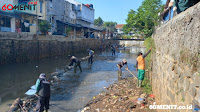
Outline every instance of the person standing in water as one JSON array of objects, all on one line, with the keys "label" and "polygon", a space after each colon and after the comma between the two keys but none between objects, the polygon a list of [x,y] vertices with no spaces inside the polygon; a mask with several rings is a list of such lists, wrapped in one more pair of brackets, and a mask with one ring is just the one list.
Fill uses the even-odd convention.
[{"label": "person standing in water", "polygon": [[112,46],[111,47],[112,56],[115,56],[115,48],[116,47]]},{"label": "person standing in water", "polygon": [[120,80],[122,75],[122,69],[121,68],[125,66],[123,65],[126,65],[125,69],[128,70],[129,70],[128,67],[126,59],[122,59],[124,60],[122,61],[117,64],[118,68],[118,80]]},{"label": "person standing in water", "polygon": [[88,64],[92,64],[93,63],[93,59],[94,51],[90,49],[88,49],[89,55]]},{"label": "person standing in water", "polygon": [[72,56],[70,60],[72,62],[68,65],[71,66],[73,66],[74,62],[75,63],[74,68],[74,72],[75,74],[78,66],[80,70],[81,73],[82,71],[81,64],[81,60],[80,60],[74,56]]},{"label": "person standing in water", "polygon": [[38,96],[38,101],[36,107],[36,112],[43,112],[44,110],[44,106],[45,108],[45,112],[48,112],[49,107],[50,93],[50,82],[47,81],[45,73],[41,73],[38,79],[37,78],[36,87],[36,96]]}]

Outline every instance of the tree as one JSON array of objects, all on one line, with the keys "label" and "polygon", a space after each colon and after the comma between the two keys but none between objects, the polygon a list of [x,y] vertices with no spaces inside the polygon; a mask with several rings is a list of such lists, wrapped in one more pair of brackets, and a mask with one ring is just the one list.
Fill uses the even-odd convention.
[{"label": "tree", "polygon": [[131,31],[135,31],[133,32],[138,33],[146,36],[147,37],[151,36],[153,32],[155,26],[159,24],[158,23],[159,18],[158,13],[161,12],[162,8],[163,8],[161,0],[144,0],[142,3],[142,4],[138,9],[137,11],[132,11],[134,10],[129,11],[128,16],[126,20],[126,24],[127,23],[123,28],[124,32],[127,33]]},{"label": "tree", "polygon": [[101,17],[98,17],[98,19],[95,19],[94,24],[97,26],[102,26],[103,25],[103,21]]},{"label": "tree", "polygon": [[104,26],[103,24],[104,28],[104,31],[105,29],[107,34],[107,31],[109,35],[112,31],[113,34],[116,30],[115,26],[118,24],[115,22],[104,22]]},{"label": "tree", "polygon": [[104,28],[108,29],[110,33],[111,32],[115,32],[116,31],[115,26],[118,24],[115,22],[104,22]]},{"label": "tree", "polygon": [[40,31],[44,34],[46,34],[49,29],[50,31],[51,25],[46,21],[41,21],[39,24]]}]

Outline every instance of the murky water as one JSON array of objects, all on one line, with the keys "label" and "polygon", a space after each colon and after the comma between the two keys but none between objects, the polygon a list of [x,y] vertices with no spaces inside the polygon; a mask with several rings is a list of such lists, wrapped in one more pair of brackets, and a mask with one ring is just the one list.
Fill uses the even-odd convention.
[{"label": "murky water", "polygon": [[[117,68],[116,64],[126,58],[128,62],[129,69],[135,74],[136,74],[134,66],[135,65],[137,56],[136,53],[140,51],[144,52],[146,48],[132,47],[125,50],[118,50],[115,57],[112,57],[110,52],[105,52],[100,55],[95,56],[95,61],[92,66],[88,66],[87,62],[82,62],[82,66],[83,72],[81,73],[77,72],[75,75],[72,70],[65,73],[59,77],[67,82],[60,85],[61,89],[57,90],[56,92],[52,93],[51,100],[50,104],[51,104],[50,108],[51,112],[76,112],[80,109],[83,108],[86,103],[96,95],[105,90],[104,88],[117,81]],[[49,74],[57,70],[62,69],[69,63],[69,58],[65,56],[66,57],[61,57],[45,59],[37,62],[23,63],[19,64],[5,65],[0,67],[0,74],[1,78],[0,85],[0,101],[1,103],[0,108],[0,112],[4,112],[8,108],[9,108],[8,104],[12,103],[14,99],[20,96],[24,96],[26,91],[34,84],[38,77],[39,73],[43,72]],[[131,76],[132,75],[123,69],[123,77]],[[77,57],[82,57],[88,54],[82,54]]]}]

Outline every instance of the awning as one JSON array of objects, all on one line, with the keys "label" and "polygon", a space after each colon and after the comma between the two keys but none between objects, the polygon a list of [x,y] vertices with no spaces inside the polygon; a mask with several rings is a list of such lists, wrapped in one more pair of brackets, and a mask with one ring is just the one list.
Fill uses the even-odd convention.
[{"label": "awning", "polygon": [[12,12],[0,11],[0,15],[9,17],[13,18],[24,19],[22,18],[21,17],[22,13],[23,14],[31,16],[38,16],[35,14],[25,12],[13,11]]},{"label": "awning", "polygon": [[68,22],[63,22],[59,20],[55,20],[62,23],[66,25],[68,25],[72,27],[82,28],[83,26],[80,24],[72,24]]}]

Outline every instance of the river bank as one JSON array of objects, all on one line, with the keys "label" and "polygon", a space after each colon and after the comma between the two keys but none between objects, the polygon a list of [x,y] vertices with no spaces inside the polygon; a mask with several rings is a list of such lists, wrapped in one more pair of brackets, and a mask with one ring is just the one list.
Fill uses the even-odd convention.
[{"label": "river bank", "polygon": [[149,105],[153,105],[155,100],[153,95],[150,95],[145,93],[143,88],[137,88],[136,85],[137,79],[132,77],[128,77],[130,78],[125,78],[117,82],[106,88],[106,91],[101,92],[99,95],[93,97],[93,100],[90,100],[86,106],[81,112],[153,112],[156,110],[151,110],[149,109]]},{"label": "river bank", "polygon": [[[136,75],[134,66],[136,62],[135,61],[136,57],[137,57],[136,53],[139,51],[145,52],[145,48],[135,47],[131,47],[124,50],[117,50],[115,58],[112,56],[110,52],[104,52],[101,54],[95,56],[95,60],[92,66],[88,66],[87,60],[82,62],[82,67],[83,71],[82,73],[76,72],[78,73],[74,75],[73,70],[68,71],[64,73],[58,77],[65,83],[59,83],[59,89],[53,92],[50,103],[50,111],[53,112],[59,111],[60,112],[76,112],[83,108],[87,103],[91,99],[103,91],[105,91],[105,87],[107,87],[117,81],[117,68],[116,64],[120,61],[126,58],[129,63],[130,70]],[[22,81],[18,82],[15,82],[15,85],[23,85],[25,81],[27,84],[16,89],[9,92],[9,94],[12,94],[12,98],[5,102],[5,98],[9,98],[5,96],[3,102],[0,106],[0,110],[4,110],[8,109],[11,103],[18,97],[23,95],[28,89],[34,85],[36,80],[38,77],[40,72],[44,71],[45,73],[50,74],[56,71],[62,70],[67,63],[69,63],[67,58],[62,58],[58,57],[56,58],[44,60],[38,64],[25,64],[19,68],[17,73],[8,73],[11,71],[4,71],[4,73],[15,74],[15,78],[21,73],[19,79]],[[126,71],[123,70],[123,77],[131,77],[132,75]],[[36,67],[35,68],[34,73],[28,73],[31,69],[33,72],[32,67]],[[8,87],[8,83],[4,82],[4,87]],[[15,90],[21,90],[19,95]],[[20,77],[24,77],[26,80],[22,80]],[[81,55],[80,54],[80,58],[84,56],[85,54]],[[30,78],[27,77],[31,74],[32,77]],[[22,74],[24,70],[27,71],[23,74]],[[29,67],[30,69],[23,69]],[[5,110],[1,112],[6,112]],[[38,65],[38,68],[35,66]],[[50,75],[47,76],[50,77]],[[10,75],[5,75],[8,76]]]}]

